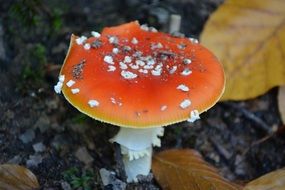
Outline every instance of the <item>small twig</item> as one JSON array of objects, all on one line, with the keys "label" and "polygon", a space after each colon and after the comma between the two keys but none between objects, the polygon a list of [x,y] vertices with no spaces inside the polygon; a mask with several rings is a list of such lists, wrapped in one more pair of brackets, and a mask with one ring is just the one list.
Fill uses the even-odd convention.
[{"label": "small twig", "polygon": [[232,154],[221,145],[214,140],[215,139],[209,138],[209,140],[213,145],[215,149],[216,149],[220,156],[221,155],[225,160],[229,160],[232,156]]},{"label": "small twig", "polygon": [[122,157],[120,145],[116,143],[114,143],[115,155],[115,159],[117,164],[118,174],[120,178],[124,181],[126,181],[127,178],[126,175],[124,168],[123,158]]},{"label": "small twig", "polygon": [[229,106],[241,112],[245,118],[246,118],[252,121],[258,125],[256,126],[258,126],[265,131],[270,135],[274,133],[274,130],[266,123],[261,119],[254,114],[248,110],[236,104],[232,103],[224,103],[224,104]]},{"label": "small twig", "polygon": [[58,71],[61,69],[61,65],[52,64],[48,64],[46,67],[46,70],[47,72]]},{"label": "small twig", "polygon": [[271,135],[266,135],[266,136],[258,140],[253,142],[249,147],[245,149],[245,152],[244,150],[242,154],[243,156],[246,155],[249,151],[249,150],[255,146],[256,146],[264,142],[269,139],[273,136],[275,135],[273,134],[269,134]]}]

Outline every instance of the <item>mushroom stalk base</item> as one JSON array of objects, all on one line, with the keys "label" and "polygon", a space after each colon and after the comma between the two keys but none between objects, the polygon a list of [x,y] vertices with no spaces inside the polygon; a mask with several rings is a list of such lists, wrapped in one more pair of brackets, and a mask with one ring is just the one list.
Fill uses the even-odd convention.
[{"label": "mushroom stalk base", "polygon": [[123,156],[123,160],[126,173],[127,177],[127,182],[137,182],[137,175],[148,175],[150,171],[151,167],[152,150],[152,146],[156,146],[160,147],[161,143],[159,137],[163,136],[164,132],[164,128],[160,127],[147,129],[143,129],[123,128],[121,127],[119,133],[110,141],[120,144],[121,148],[121,152]]}]

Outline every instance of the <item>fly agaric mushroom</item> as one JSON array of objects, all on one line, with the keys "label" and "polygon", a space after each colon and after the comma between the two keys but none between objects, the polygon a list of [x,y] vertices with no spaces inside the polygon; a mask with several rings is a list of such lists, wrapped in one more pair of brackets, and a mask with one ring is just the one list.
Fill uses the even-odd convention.
[{"label": "fly agaric mushroom", "polygon": [[192,123],[199,118],[199,114],[207,110],[217,102],[224,90],[224,73],[221,65],[213,54],[192,39],[171,36],[171,35],[159,32],[153,28],[141,25],[136,21],[114,27],[105,28],[102,33],[91,32],[92,38],[72,36],[68,53],[60,72],[59,81],[55,87],[57,93],[63,92],[66,99],[78,110],[95,119],[122,127],[119,132],[111,141],[120,144],[128,182],[135,181],[138,174],[147,175],[150,171],[151,164],[152,146],[161,146],[159,137],[163,136],[163,127],[168,125],[187,120]]}]

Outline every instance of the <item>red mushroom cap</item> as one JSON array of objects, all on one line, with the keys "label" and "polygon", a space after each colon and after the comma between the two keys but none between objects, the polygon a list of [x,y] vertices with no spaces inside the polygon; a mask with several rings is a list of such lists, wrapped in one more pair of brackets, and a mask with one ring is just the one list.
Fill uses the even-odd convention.
[{"label": "red mushroom cap", "polygon": [[212,107],[218,100],[223,92],[225,82],[223,69],[221,65],[213,54],[205,48],[187,38],[175,37],[144,26],[140,26],[138,22],[131,22],[120,26],[105,28],[100,36],[98,33],[93,33],[94,37],[86,39],[72,35],[68,53],[61,70],[60,74],[65,76],[65,81],[62,88],[63,93],[67,100],[75,107],[82,112],[95,119],[123,127],[142,128],[164,126],[189,119],[191,111],[196,110],[200,113]]}]

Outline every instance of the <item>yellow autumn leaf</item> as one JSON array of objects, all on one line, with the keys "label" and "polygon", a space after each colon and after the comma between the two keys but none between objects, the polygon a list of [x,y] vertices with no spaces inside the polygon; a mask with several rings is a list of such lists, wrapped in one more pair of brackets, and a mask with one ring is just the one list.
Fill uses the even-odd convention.
[{"label": "yellow autumn leaf", "polygon": [[244,190],[284,190],[285,188],[285,169],[280,169],[275,171],[274,171],[264,175],[250,182],[245,186]]},{"label": "yellow autumn leaf", "polygon": [[39,184],[37,179],[33,173],[29,170],[23,167],[18,165],[4,164],[0,166],[0,189],[3,190],[33,190],[39,188]]},{"label": "yellow autumn leaf", "polygon": [[204,161],[199,153],[193,150],[189,149],[183,149],[181,150],[175,149],[161,152],[155,155],[153,159],[152,168],[153,173],[156,179],[160,185],[164,190],[199,190],[238,190],[242,189],[238,185],[231,183],[219,175],[217,170],[208,164]]},{"label": "yellow autumn leaf", "polygon": [[225,92],[221,100],[241,100],[255,97],[264,93],[273,87],[285,84],[285,0],[226,0],[224,4],[220,6],[216,12],[212,14],[201,35],[201,43],[213,51],[223,64],[225,70],[227,81]]}]

